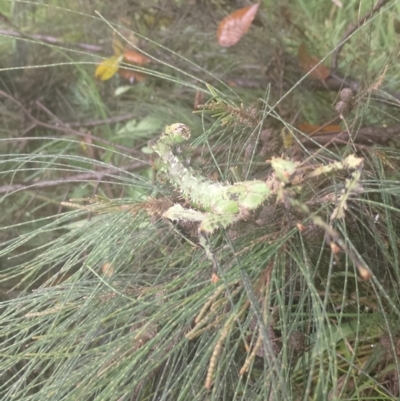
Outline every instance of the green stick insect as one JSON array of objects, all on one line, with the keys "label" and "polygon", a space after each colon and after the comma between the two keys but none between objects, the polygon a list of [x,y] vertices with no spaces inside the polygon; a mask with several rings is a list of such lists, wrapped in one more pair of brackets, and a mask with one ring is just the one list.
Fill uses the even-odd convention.
[{"label": "green stick insect", "polygon": [[[185,124],[177,123],[166,127],[160,137],[149,142],[149,147],[158,154],[160,159],[157,163],[157,167],[180,192],[188,207],[179,203],[173,204],[169,201],[161,213],[162,218],[184,225],[197,226],[197,233],[200,245],[204,248],[207,257],[212,263],[216,275],[218,266],[207,237],[219,229],[225,229],[237,222],[249,220],[253,211],[260,207],[266,202],[283,200],[304,213],[307,219],[325,230],[327,241],[335,253],[340,249],[345,252],[357,267],[361,276],[367,280],[373,275],[363,261],[350,249],[332,226],[310,211],[307,205],[292,196],[290,188],[300,187],[303,182],[319,176],[346,170],[351,171],[350,178],[346,180],[344,191],[337,200],[337,205],[331,216],[331,221],[344,217],[347,203],[351,196],[363,192],[359,182],[363,165],[363,159],[350,155],[341,161],[310,167],[308,171],[297,162],[280,158],[272,158],[270,162],[272,170],[266,180],[250,180],[231,184],[213,181],[184,164],[175,153],[177,147],[189,139],[191,135],[190,129]],[[63,202],[62,205],[99,213],[105,213],[121,209],[127,209],[133,212],[146,208],[151,216],[152,210],[159,200],[150,199],[146,202],[135,205],[122,206],[109,200],[102,200],[97,196],[95,199],[82,199],[74,201],[89,201],[89,206],[70,202]]]},{"label": "green stick insect", "polygon": [[[189,202],[192,207],[185,207],[178,203],[170,207],[163,213],[163,217],[175,222],[194,222],[198,224],[198,235],[200,245],[204,248],[207,257],[213,264],[215,270],[217,263],[211,249],[207,236],[219,228],[226,228],[234,223],[247,220],[252,212],[272,197],[289,199],[295,207],[299,208],[311,218],[315,224],[320,226],[326,231],[330,243],[334,243],[349,254],[365,278],[369,278],[370,273],[347,247],[336,231],[319,217],[312,214],[306,205],[285,195],[285,187],[316,176],[346,169],[354,171],[351,182],[358,181],[364,160],[351,155],[342,161],[315,168],[308,174],[300,173],[299,163],[281,158],[272,158],[271,163],[273,172],[266,181],[258,180],[251,180],[232,184],[213,181],[201,175],[190,167],[186,167],[174,152],[175,147],[188,140],[191,135],[190,129],[184,124],[177,123],[166,127],[164,131],[159,138],[151,141],[149,147],[160,156],[159,170],[166,175],[167,179],[181,192],[183,198]],[[354,185],[348,185],[349,190],[343,195],[341,205],[350,195]],[[334,213],[338,215],[337,209]]]}]

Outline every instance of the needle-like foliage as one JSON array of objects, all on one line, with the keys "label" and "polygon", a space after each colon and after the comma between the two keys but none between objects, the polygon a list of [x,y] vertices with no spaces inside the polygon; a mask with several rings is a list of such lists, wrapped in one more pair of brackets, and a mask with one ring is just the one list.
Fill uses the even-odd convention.
[{"label": "needle-like foliage", "polygon": [[[394,60],[398,50],[395,23],[399,1],[381,1],[364,21],[361,17],[371,11],[371,3],[355,1],[342,2],[298,1],[273,5],[262,1],[252,26],[238,44],[227,50],[219,48],[214,34],[219,21],[228,14],[227,2],[127,1],[112,7],[102,1],[69,3],[58,0],[36,3],[2,0],[0,6],[4,30],[0,112],[2,120],[0,171],[0,245],[1,345],[0,396],[1,400],[38,401],[108,400],[112,401],[183,400],[390,400],[400,396],[400,319],[398,239],[400,235],[398,110],[400,77]],[[123,65],[148,76],[133,86],[117,77],[105,82],[95,82],[95,65],[111,56],[116,42],[143,51],[152,62],[145,66]],[[296,58],[303,43],[327,65],[331,58],[339,61],[322,82],[304,71]],[[190,141],[165,142],[165,135],[174,123],[191,129]],[[340,45],[347,25],[362,21]],[[254,201],[252,194],[261,184],[264,192]],[[307,62],[316,58],[302,54]]]}]

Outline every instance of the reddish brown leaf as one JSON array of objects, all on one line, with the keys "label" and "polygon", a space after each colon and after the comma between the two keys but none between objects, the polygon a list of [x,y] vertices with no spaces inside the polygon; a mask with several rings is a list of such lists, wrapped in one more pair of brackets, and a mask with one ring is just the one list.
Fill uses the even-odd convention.
[{"label": "reddish brown leaf", "polygon": [[309,75],[313,77],[322,81],[330,76],[330,71],[327,67],[322,64],[317,64],[321,61],[315,57],[308,54],[303,42],[298,49],[298,59],[300,68],[306,73],[307,73],[315,67],[315,68]]},{"label": "reddish brown leaf", "polygon": [[199,106],[204,104],[204,92],[198,91],[196,91],[194,101],[194,110],[197,110]]},{"label": "reddish brown leaf", "polygon": [[310,134],[325,133],[338,133],[342,131],[340,125],[326,125],[328,126],[320,125],[313,125],[305,122],[298,125],[298,129],[303,132],[306,133]]},{"label": "reddish brown leaf", "polygon": [[150,63],[151,59],[144,55],[134,50],[129,49],[125,49],[123,53],[124,61],[128,63],[140,65],[144,65]]},{"label": "reddish brown leaf", "polygon": [[259,6],[259,2],[250,6],[239,9],[234,12],[223,19],[220,23],[218,27],[217,33],[217,37],[219,45],[223,47],[229,47],[234,45],[246,34],[252,23],[257,13]]},{"label": "reddish brown leaf", "polygon": [[119,76],[127,80],[132,84],[135,82],[140,82],[146,79],[146,74],[137,71],[133,71],[129,69],[121,68],[119,68],[118,72]]}]

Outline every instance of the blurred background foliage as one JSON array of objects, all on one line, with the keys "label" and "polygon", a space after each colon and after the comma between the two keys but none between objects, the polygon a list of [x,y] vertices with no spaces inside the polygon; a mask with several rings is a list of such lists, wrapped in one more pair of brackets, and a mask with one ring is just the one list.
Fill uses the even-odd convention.
[{"label": "blurred background foliage", "polygon": [[[400,77],[397,61],[399,52],[400,1],[263,0],[248,33],[234,47],[220,48],[215,37],[219,22],[229,14],[252,3],[244,1],[210,0],[106,1],[94,0],[0,1],[0,203],[1,357],[0,392],[2,400],[297,400],[392,400],[399,396],[400,317],[399,292],[399,123]],[[259,223],[220,232],[213,237],[213,249],[222,266],[218,283],[211,282],[211,267],[201,248],[191,246],[176,227],[143,213],[139,207],[149,198],[177,200],[177,192],[156,177],[147,141],[160,135],[164,125],[179,122],[187,124],[193,132],[192,166],[214,180],[267,179],[265,160],[277,155],[301,161],[307,168],[339,160],[352,152],[364,158],[362,189],[349,203],[345,218],[331,223],[374,274],[368,282],[362,279],[346,254],[331,252],[321,232],[283,201],[269,205]],[[348,177],[344,174],[332,175],[303,187],[299,196],[328,222]],[[130,72],[104,81],[95,80],[96,66],[113,55],[117,44],[131,50],[139,49],[152,61],[145,65],[122,64]],[[301,60],[310,61],[314,56],[328,68],[329,78],[321,80],[305,73]],[[332,59],[350,24],[356,24],[376,3],[381,6],[348,37],[338,56],[337,68],[331,69]],[[353,89],[351,110],[336,111],[343,87]],[[74,210],[60,203],[77,198],[82,207]],[[346,139],[336,140],[339,132],[347,134]],[[257,144],[267,129],[266,141]]]}]

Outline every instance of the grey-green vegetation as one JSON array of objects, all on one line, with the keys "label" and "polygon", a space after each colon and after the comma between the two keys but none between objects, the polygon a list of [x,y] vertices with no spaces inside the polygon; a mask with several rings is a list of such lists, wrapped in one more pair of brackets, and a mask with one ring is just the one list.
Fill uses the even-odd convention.
[{"label": "grey-green vegetation", "polygon": [[[230,12],[250,4],[243,1],[122,0],[117,2],[56,0],[26,1],[0,0],[0,245],[1,345],[0,396],[1,400],[117,400],[392,400],[400,396],[399,360],[400,352],[399,254],[400,218],[399,132],[400,73],[397,64],[399,49],[400,1],[263,1],[248,33],[233,48],[219,48],[215,36],[218,22]],[[102,83],[93,78],[97,64],[111,56],[120,43],[128,49],[141,49],[152,62],[141,66],[124,63],[124,69],[147,74],[132,84],[120,75]],[[302,70],[297,56],[301,43],[328,67],[337,54],[337,65],[323,82]],[[343,38],[350,24],[355,24],[350,36]],[[376,3],[379,9],[362,19]]]}]

